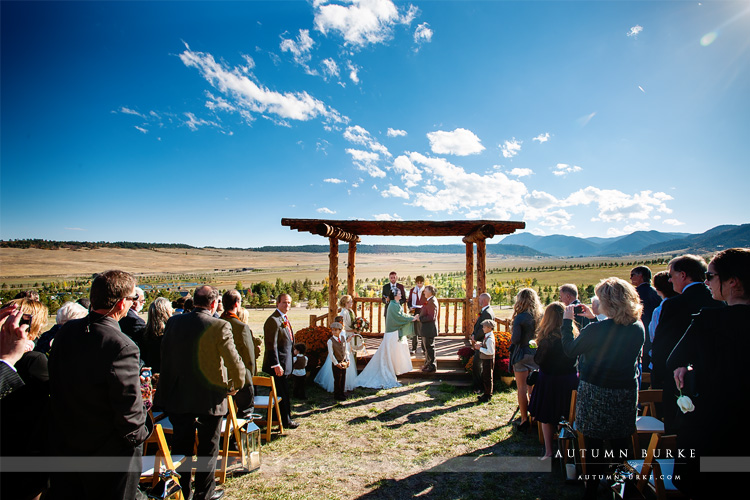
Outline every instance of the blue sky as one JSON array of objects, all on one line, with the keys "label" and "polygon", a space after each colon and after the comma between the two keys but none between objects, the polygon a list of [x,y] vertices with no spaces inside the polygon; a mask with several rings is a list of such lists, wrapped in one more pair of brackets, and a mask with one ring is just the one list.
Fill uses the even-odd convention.
[{"label": "blue sky", "polygon": [[[748,223],[747,190],[750,172],[750,1],[627,1],[579,2],[317,0],[265,2],[2,2],[0,201],[0,237],[66,240],[173,242],[224,247],[324,243],[324,239],[280,227],[281,217],[386,220],[482,218],[525,221],[531,233],[610,237],[642,229],[699,233],[717,225]],[[369,238],[364,243],[457,243],[449,238]]]}]

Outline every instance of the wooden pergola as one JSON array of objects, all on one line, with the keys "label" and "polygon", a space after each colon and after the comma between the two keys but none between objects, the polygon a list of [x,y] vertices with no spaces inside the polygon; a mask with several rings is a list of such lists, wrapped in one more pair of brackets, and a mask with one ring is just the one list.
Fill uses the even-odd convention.
[{"label": "wooden pergola", "polygon": [[463,328],[464,333],[469,331],[477,302],[472,295],[474,288],[474,248],[476,244],[476,285],[477,297],[486,291],[486,240],[498,235],[510,234],[525,227],[525,223],[516,221],[474,220],[444,221],[374,221],[350,220],[293,219],[283,218],[280,224],[294,230],[320,235],[328,238],[330,247],[329,260],[329,308],[328,319],[331,323],[337,312],[339,241],[348,242],[347,285],[347,293],[355,297],[355,264],[357,244],[361,241],[360,236],[463,236],[462,240],[466,245],[466,296],[464,301]]}]

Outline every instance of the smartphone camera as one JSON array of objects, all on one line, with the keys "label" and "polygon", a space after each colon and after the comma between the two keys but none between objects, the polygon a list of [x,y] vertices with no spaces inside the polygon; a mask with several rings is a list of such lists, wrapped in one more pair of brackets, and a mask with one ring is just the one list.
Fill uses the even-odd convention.
[{"label": "smartphone camera", "polygon": [[24,315],[23,313],[19,322],[19,325],[29,325],[30,328],[32,322],[33,316],[32,314],[25,313]]},{"label": "smartphone camera", "polygon": [[584,314],[584,309],[583,305],[579,305],[575,306],[575,313],[576,315],[580,315]]}]

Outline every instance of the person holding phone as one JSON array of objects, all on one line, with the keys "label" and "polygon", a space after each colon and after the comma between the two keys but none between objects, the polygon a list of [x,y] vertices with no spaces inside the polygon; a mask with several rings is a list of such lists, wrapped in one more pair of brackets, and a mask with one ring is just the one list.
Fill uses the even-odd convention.
[{"label": "person holding phone", "polygon": [[565,284],[559,287],[559,299],[566,307],[570,305],[576,306],[574,310],[574,320],[579,330],[580,330],[587,326],[589,323],[597,321],[596,316],[578,300],[578,290],[576,284]]}]

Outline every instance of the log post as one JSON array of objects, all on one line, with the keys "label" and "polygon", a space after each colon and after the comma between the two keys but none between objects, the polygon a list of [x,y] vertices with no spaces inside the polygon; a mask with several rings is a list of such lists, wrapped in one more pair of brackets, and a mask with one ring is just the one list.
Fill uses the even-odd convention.
[{"label": "log post", "polygon": [[477,264],[476,262],[477,284],[477,297],[486,291],[486,240],[476,241],[476,256]]},{"label": "log post", "polygon": [[466,280],[465,289],[466,287],[463,318],[463,334],[467,339],[470,335],[472,330],[473,308],[473,292],[474,278],[473,274],[474,266],[474,252],[473,243],[466,243]]},{"label": "log post", "polygon": [[353,297],[355,296],[355,266],[356,250],[357,246],[356,242],[349,242],[348,245],[347,278],[347,294]]},{"label": "log post", "polygon": [[329,305],[328,320],[328,325],[332,324],[337,312],[338,277],[338,271],[339,249],[338,239],[334,237],[330,237],[329,240],[330,247],[329,258],[329,285],[328,301]]}]

